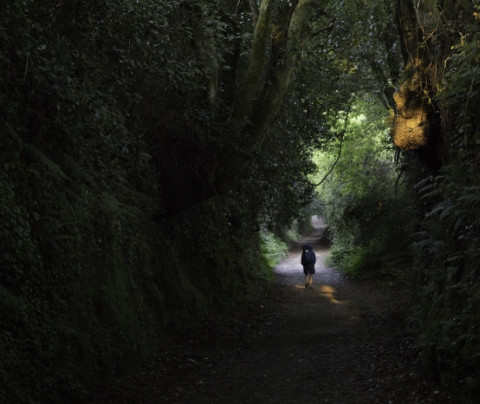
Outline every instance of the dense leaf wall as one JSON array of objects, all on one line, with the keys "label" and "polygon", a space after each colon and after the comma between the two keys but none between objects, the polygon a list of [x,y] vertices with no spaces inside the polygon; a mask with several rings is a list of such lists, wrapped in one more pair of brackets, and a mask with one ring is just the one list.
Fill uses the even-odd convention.
[{"label": "dense leaf wall", "polygon": [[[307,201],[311,187],[304,176],[313,169],[302,147],[313,140],[299,136],[294,143],[285,140],[292,132],[278,131],[275,139],[284,143],[283,153],[254,151],[244,142],[246,134],[232,123],[231,110],[237,87],[235,72],[248,66],[246,55],[252,39],[252,12],[246,3],[230,10],[228,2],[202,1],[59,1],[6,0],[0,6],[0,139],[0,356],[0,402],[89,402],[100,388],[158,351],[166,334],[172,333],[212,310],[222,310],[255,295],[255,287],[269,277],[261,257],[258,233],[261,221],[289,223],[295,211]],[[286,188],[283,193],[273,183]],[[295,152],[289,161],[289,148]]]},{"label": "dense leaf wall", "polygon": [[[463,402],[472,402],[479,392],[479,317],[475,308],[478,303],[478,201],[479,197],[478,178],[479,169],[478,160],[479,111],[477,102],[471,102],[477,97],[479,44],[478,7],[471,2],[430,1],[423,4],[406,1],[398,1],[404,6],[413,7],[419,15],[413,26],[417,38],[409,44],[422,54],[423,62],[428,61],[428,70],[421,75],[425,94],[418,99],[436,112],[430,116],[427,128],[428,145],[418,149],[416,153],[406,153],[401,158],[407,170],[407,178],[416,195],[414,223],[416,231],[412,238],[411,252],[414,266],[418,272],[419,292],[419,304],[422,355],[427,371],[449,388],[454,390]],[[403,40],[409,41],[404,32]],[[425,46],[429,41],[433,41],[431,45]]]}]

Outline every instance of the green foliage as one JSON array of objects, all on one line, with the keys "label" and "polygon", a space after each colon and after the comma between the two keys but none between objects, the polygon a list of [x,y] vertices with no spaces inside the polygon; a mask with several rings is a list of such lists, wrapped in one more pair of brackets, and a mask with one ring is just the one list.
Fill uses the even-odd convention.
[{"label": "green foliage", "polygon": [[[328,149],[325,138],[337,142],[343,131],[342,120],[354,93],[376,88],[370,68],[380,75],[379,64],[365,63],[361,53],[374,48],[373,60],[392,66],[398,51],[394,45],[387,55],[377,49],[376,34],[389,25],[388,6],[376,7],[367,2],[331,2],[324,8],[312,7],[299,52],[303,64],[290,84],[290,95],[275,116],[267,115],[269,136],[259,151],[249,143],[251,121],[233,119],[237,91],[245,74],[252,37],[252,14],[248,2],[202,1],[129,0],[93,2],[8,0],[0,4],[0,191],[0,357],[0,402],[88,402],[107,384],[159,350],[166,333],[187,329],[192,321],[215,310],[225,310],[241,301],[256,298],[257,287],[272,277],[260,247],[272,258],[285,246],[269,237],[259,241],[259,222],[279,234],[309,205],[314,188],[308,179],[316,171],[311,159],[314,148]],[[351,162],[339,161],[340,174],[326,193],[335,237],[344,239],[346,247],[360,245],[371,261],[380,237],[373,223],[392,223],[386,209],[402,223],[397,206],[384,195],[392,191],[394,175],[383,151],[385,128],[376,131],[358,121],[346,129],[344,154],[353,158],[358,174],[349,168]],[[284,82],[278,80],[286,52],[283,39],[264,48],[267,64],[262,68],[253,102],[269,112],[265,99]],[[274,14],[275,22],[288,21],[290,3],[279,2]],[[373,133],[375,147],[369,148],[365,133]],[[362,21],[369,21],[369,35],[361,34]],[[365,103],[356,107],[357,118],[367,108]],[[399,228],[396,223],[390,232],[393,238]],[[354,261],[361,265],[359,249]],[[363,184],[355,184],[360,172]],[[355,38],[354,46],[344,46]],[[370,16],[372,9],[381,17]]]},{"label": "green foliage", "polygon": [[233,308],[241,299],[250,300],[255,298],[257,287],[272,278],[272,272],[262,255],[261,243],[259,233],[249,228],[249,223],[234,221],[236,215],[231,211],[236,204],[226,196],[199,204],[175,218],[173,222],[172,237],[176,240],[174,255],[184,258],[177,262],[176,267],[166,269],[164,274],[166,283],[177,283],[175,278],[180,274],[188,284],[188,290],[180,285],[172,285],[164,291],[168,307],[181,304],[186,306],[168,318],[169,327],[187,328],[198,313],[206,314],[213,309],[221,311]]},{"label": "green foliage", "polygon": [[422,214],[417,216],[416,231],[411,249],[415,258],[414,264],[419,272],[419,304],[422,356],[426,369],[445,385],[454,390],[461,401],[474,401],[480,390],[478,382],[480,341],[478,337],[479,317],[475,308],[478,303],[478,264],[480,257],[478,249],[478,237],[480,233],[479,200],[480,191],[478,158],[479,112],[478,103],[472,101],[478,96],[478,72],[479,48],[478,21],[469,24],[467,17],[462,34],[453,46],[436,99],[441,117],[444,142],[442,153],[445,164],[439,172],[427,175],[425,170],[411,170],[415,167],[411,159],[407,178],[413,185],[417,195],[416,210]]},{"label": "green foliage", "polygon": [[480,218],[478,214],[479,198],[479,187],[465,184],[465,175],[455,171],[454,166],[447,166],[442,169],[441,175],[428,181],[420,181],[418,191],[428,209],[413,247],[415,252],[417,266],[423,269],[424,282],[421,295],[423,319],[422,325],[423,333],[422,343],[425,366],[446,385],[456,389],[467,397],[473,397],[480,387],[475,381],[475,376],[478,372],[477,353],[479,346],[477,330],[479,319],[473,306],[478,299],[477,287],[479,254],[477,238],[480,230]]},{"label": "green foliage", "polygon": [[[164,216],[166,208],[179,201],[175,187],[199,193],[194,176],[214,177],[223,152],[234,149],[224,135],[225,125],[215,124],[205,105],[206,70],[192,43],[195,28],[211,27],[218,41],[226,40],[225,25],[220,22],[212,2],[145,1],[59,2],[7,1],[0,4],[0,117],[0,240],[0,356],[0,402],[87,402],[117,377],[156,353],[167,333],[186,327],[188,322],[209,311],[232,306],[239,299],[255,298],[255,288],[266,278],[257,239],[249,232],[257,225],[256,209],[270,210],[272,189],[259,201],[241,192],[258,193],[269,174],[261,163],[254,187],[244,180],[243,190],[173,218]],[[203,7],[204,20],[197,21],[199,7]],[[246,229],[241,219],[249,209]]]},{"label": "green foliage", "polygon": [[[389,143],[386,127],[386,111],[370,98],[355,102],[350,112],[346,112],[336,131],[341,133],[340,138],[330,146],[330,150],[318,152],[319,171],[317,180],[325,179],[319,188],[319,197],[323,203],[323,214],[329,226],[333,244],[329,260],[330,264],[341,268],[350,274],[357,277],[382,276],[404,280],[407,276],[405,251],[408,240],[406,236],[408,229],[405,224],[411,208],[407,193],[403,185],[399,180],[399,173],[394,163],[394,152]],[[345,126],[342,131],[340,125]]]},{"label": "green foliage", "polygon": [[449,67],[445,74],[445,81],[443,90],[438,93],[437,98],[444,112],[444,124],[448,132],[448,139],[451,145],[452,158],[459,160],[463,159],[467,172],[472,175],[476,172],[475,159],[479,146],[478,129],[480,108],[475,100],[479,98],[479,58],[480,34],[478,30],[478,22],[475,22],[453,48],[454,52],[449,59]]},{"label": "green foliage", "polygon": [[265,259],[271,269],[272,268],[279,263],[281,259],[285,258],[288,250],[287,244],[276,237],[272,233],[264,231],[260,233],[261,242],[260,246],[261,246],[262,255]]}]

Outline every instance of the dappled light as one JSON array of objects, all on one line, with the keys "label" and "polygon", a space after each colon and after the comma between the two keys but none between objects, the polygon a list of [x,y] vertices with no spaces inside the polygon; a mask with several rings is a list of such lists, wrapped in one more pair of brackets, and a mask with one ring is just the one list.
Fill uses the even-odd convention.
[{"label": "dappled light", "polygon": [[337,291],[334,287],[326,285],[322,285],[315,287],[315,292],[319,294],[323,297],[327,298],[330,303],[338,304],[342,304],[346,302],[344,301],[338,300],[336,296]]},{"label": "dappled light", "polygon": [[403,83],[399,90],[393,96],[396,106],[396,110],[392,130],[392,135],[394,143],[397,147],[403,150],[410,150],[417,149],[426,145],[428,124],[427,113],[427,100],[420,84],[418,74],[404,83]]},{"label": "dappled light", "polygon": [[480,394],[480,248],[480,5],[478,0],[236,0],[170,0],[66,1],[0,0],[0,403],[172,403],[387,402],[440,403],[454,391],[457,402],[473,403]]}]

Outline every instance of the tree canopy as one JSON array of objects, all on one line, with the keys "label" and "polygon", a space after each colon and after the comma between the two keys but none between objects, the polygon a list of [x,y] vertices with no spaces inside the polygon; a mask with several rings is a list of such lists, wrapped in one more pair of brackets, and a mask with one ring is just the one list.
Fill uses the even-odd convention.
[{"label": "tree canopy", "polygon": [[[375,273],[399,275],[403,282],[418,283],[419,327],[426,366],[449,385],[473,395],[480,387],[469,375],[477,372],[476,304],[478,215],[478,105],[479,5],[469,0],[361,0],[239,0],[46,1],[6,0],[0,4],[0,190],[0,302],[1,400],[6,402],[89,401],[97,388],[131,365],[158,352],[163,338],[202,316],[255,297],[256,288],[272,275],[262,252],[268,244],[284,245],[264,233],[265,229],[282,236],[308,211],[312,198],[318,198],[331,222],[336,262],[361,275],[371,259],[376,259]],[[393,263],[388,252],[400,244],[402,248]],[[460,292],[471,296],[466,304],[458,298]],[[446,362],[455,368],[450,374],[442,367]]]}]

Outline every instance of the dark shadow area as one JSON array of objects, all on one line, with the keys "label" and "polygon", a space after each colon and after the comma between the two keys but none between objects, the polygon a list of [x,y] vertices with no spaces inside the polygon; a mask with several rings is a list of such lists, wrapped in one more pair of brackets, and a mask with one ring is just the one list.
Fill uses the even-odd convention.
[{"label": "dark shadow area", "polygon": [[[405,402],[428,403],[451,402],[449,396],[423,378],[413,337],[405,327],[405,313],[407,306],[404,295],[399,291],[374,282],[357,282],[348,279],[336,270],[325,266],[324,261],[328,249],[322,240],[325,225],[317,219],[312,234],[299,240],[298,245],[308,242],[315,246],[317,262],[313,287],[304,288],[299,248],[295,248],[275,269],[275,285],[265,293],[265,304],[243,311],[239,308],[237,314],[228,319],[219,319],[192,334],[188,340],[168,348],[164,356],[134,382],[140,385],[133,397],[120,396],[125,402],[150,403],[299,403],[307,402],[330,403],[401,403]],[[119,402],[112,399],[104,402]]]}]

